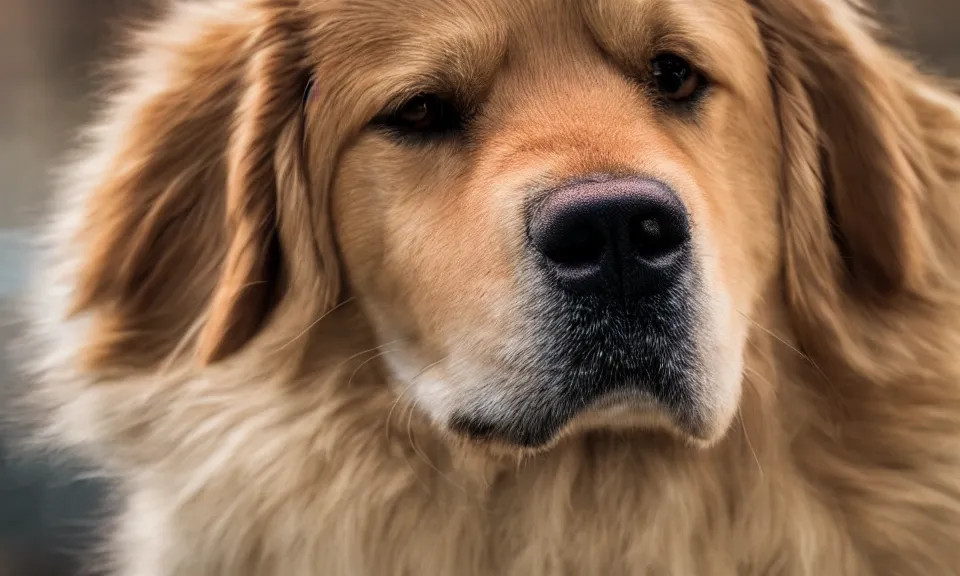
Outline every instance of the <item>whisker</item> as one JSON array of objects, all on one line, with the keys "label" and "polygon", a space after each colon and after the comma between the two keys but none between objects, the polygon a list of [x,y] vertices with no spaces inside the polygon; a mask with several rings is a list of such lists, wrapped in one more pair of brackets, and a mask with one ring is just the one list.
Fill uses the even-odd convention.
[{"label": "whisker", "polygon": [[825,380],[829,381],[823,371],[813,359],[808,355],[804,353],[770,330],[755,321],[746,314],[738,310],[739,315],[740,314],[751,323],[758,328],[795,353],[801,358],[809,363]]},{"label": "whisker", "polygon": [[738,405],[737,411],[744,437],[749,449],[751,452],[756,463],[757,464],[761,479],[764,477],[764,473],[763,468],[757,453],[753,445],[748,432],[746,423],[743,417],[741,407]]},{"label": "whisker", "polygon": [[[747,338],[746,343],[762,355],[767,367],[774,371],[773,377],[777,378],[776,368],[776,364],[768,354],[766,350],[762,348],[749,338]],[[773,383],[769,381],[763,373],[749,366],[745,365],[744,372],[752,375],[760,380],[767,386],[767,390],[775,395],[777,394],[777,390]],[[744,378],[747,383],[753,384],[749,378]]]},{"label": "whisker", "polygon": [[351,375],[346,385],[347,389],[351,387],[353,379],[359,371],[362,368],[369,363],[387,354],[396,350],[379,349],[383,347],[377,347],[378,351],[374,355],[360,363],[354,370]]},{"label": "whisker", "polygon": [[745,319],[779,343],[796,354],[816,370],[821,379],[837,394],[837,399],[843,404],[843,396],[839,393],[838,388],[830,379],[827,375],[811,357],[798,349],[770,330],[760,324],[751,318],[746,314],[738,310],[737,312],[742,315]]},{"label": "whisker", "polygon": [[[424,487],[429,489],[429,484],[421,477],[413,463],[406,455],[404,450],[404,459],[411,471],[411,472]],[[408,426],[412,417],[412,413],[415,406],[411,403],[405,407],[408,412]],[[408,428],[408,441],[412,446],[412,440],[409,439],[410,433]]]},{"label": "whisker", "polygon": [[738,310],[737,312],[754,325],[768,335],[772,337],[805,360],[813,362],[807,355],[777,335],[773,332],[752,319],[746,314]]},{"label": "whisker", "polygon": [[469,496],[466,487],[456,482],[437,467],[429,458],[426,454],[419,446],[414,438],[412,431],[412,420],[414,409],[414,405],[410,404],[407,420],[407,436],[408,442],[413,450],[419,457],[425,463],[433,470],[444,480],[454,487],[458,489],[465,494]]},{"label": "whisker", "polygon": [[449,356],[444,356],[443,358],[427,365],[410,379],[410,381],[401,391],[392,405],[385,422],[385,435],[389,438],[389,427],[392,415],[396,407],[401,401],[403,397],[412,387],[416,382],[418,378],[424,374],[431,368],[443,362]]},{"label": "whisker", "polygon": [[336,305],[328,311],[323,314],[286,343],[279,347],[275,352],[281,351],[294,342],[302,337],[320,322],[342,307],[354,300],[355,298],[351,297],[344,300]]},{"label": "whisker", "polygon": [[400,392],[396,399],[392,404],[385,421],[384,428],[385,435],[389,440],[390,434],[390,425],[393,413],[394,413],[396,408],[401,402],[406,393],[411,389],[415,382],[414,380],[411,380]]},{"label": "whisker", "polygon": [[[416,441],[412,431],[412,420],[416,405],[412,402],[408,402],[403,408],[406,412],[406,424],[407,442],[417,456],[445,481],[466,494],[467,489],[437,467]],[[412,377],[408,383],[401,391],[391,407],[384,424],[385,435],[389,438],[390,430],[390,423],[397,406],[401,404],[403,398],[417,381],[421,377],[433,367],[442,363],[449,356],[445,356],[438,360],[426,365]],[[426,485],[416,472],[412,464],[408,461],[412,471],[422,483]]]},{"label": "whisker", "polygon": [[352,360],[369,353],[374,352],[391,345],[402,342],[402,337],[394,340],[386,342],[365,350],[356,353],[350,356],[339,363],[335,368],[341,368]]}]

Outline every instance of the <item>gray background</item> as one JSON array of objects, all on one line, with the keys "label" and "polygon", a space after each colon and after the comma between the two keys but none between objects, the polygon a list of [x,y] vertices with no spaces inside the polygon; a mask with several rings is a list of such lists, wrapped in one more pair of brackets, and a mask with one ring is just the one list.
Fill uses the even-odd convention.
[{"label": "gray background", "polygon": [[[88,116],[93,63],[109,55],[111,41],[126,15],[138,12],[143,0],[0,0],[0,347],[4,347],[17,330],[9,312],[28,257],[23,248],[23,231],[35,221],[48,194],[48,171],[62,153],[73,129]],[[0,436],[0,576],[42,575],[46,576],[74,574],[70,559],[89,558],[88,545],[102,510],[102,487],[89,481],[75,480],[77,472],[48,462],[13,458],[4,438]],[[933,68],[960,77],[960,0],[882,0],[879,6],[900,41],[920,53]],[[4,389],[15,377],[8,362],[0,355],[0,402],[4,402]]]}]

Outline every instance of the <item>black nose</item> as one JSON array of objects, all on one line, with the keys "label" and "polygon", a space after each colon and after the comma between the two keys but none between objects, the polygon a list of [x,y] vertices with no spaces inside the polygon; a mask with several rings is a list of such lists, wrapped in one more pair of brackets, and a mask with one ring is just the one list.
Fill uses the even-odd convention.
[{"label": "black nose", "polygon": [[593,293],[604,290],[613,290],[629,295],[651,294],[664,290],[677,281],[687,266],[690,238],[689,222],[684,205],[668,186],[656,180],[633,177],[578,182],[553,190],[531,213],[528,230],[534,248],[543,256],[543,260],[565,287],[576,291]]}]

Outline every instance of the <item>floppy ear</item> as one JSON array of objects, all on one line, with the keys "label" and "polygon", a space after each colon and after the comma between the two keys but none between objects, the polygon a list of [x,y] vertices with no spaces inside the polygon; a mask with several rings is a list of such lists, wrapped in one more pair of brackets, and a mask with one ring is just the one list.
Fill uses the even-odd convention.
[{"label": "floppy ear", "polygon": [[910,64],[874,39],[866,16],[845,0],[753,0],[756,17],[766,44],[780,120],[782,144],[782,209],[787,297],[804,346],[851,358],[862,357],[868,341],[881,335],[854,332],[867,326],[858,314],[872,318],[923,300],[940,270],[929,230],[930,194],[943,187],[943,179],[929,142],[926,119],[939,118],[956,123],[955,115],[922,93],[938,90]]},{"label": "floppy ear", "polygon": [[326,230],[315,231],[303,165],[302,96],[307,76],[295,0],[258,0],[205,6],[178,5],[160,27],[136,38],[137,45],[148,47],[121,76],[130,80],[104,115],[98,149],[83,168],[90,178],[79,238],[81,260],[73,308],[74,313],[92,311],[96,320],[85,360],[94,366],[150,366],[187,342],[203,363],[217,361],[240,349],[257,334],[282,301],[296,295],[298,287],[312,290],[312,302],[332,307],[339,284],[332,258],[319,262],[317,239],[330,245]]}]

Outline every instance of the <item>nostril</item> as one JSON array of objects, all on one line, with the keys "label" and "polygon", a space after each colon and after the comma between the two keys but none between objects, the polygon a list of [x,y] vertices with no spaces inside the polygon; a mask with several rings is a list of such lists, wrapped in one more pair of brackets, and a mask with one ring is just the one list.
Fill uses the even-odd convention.
[{"label": "nostril", "polygon": [[553,238],[544,248],[543,252],[544,256],[557,265],[572,268],[579,268],[597,265],[601,260],[606,247],[606,242],[603,232],[594,225],[584,223],[578,226],[569,228],[565,233],[555,233]]},{"label": "nostril", "polygon": [[629,227],[630,243],[634,253],[642,259],[651,261],[671,255],[681,248],[688,241],[688,234],[685,223],[674,218],[667,214],[646,214],[632,218]]}]

